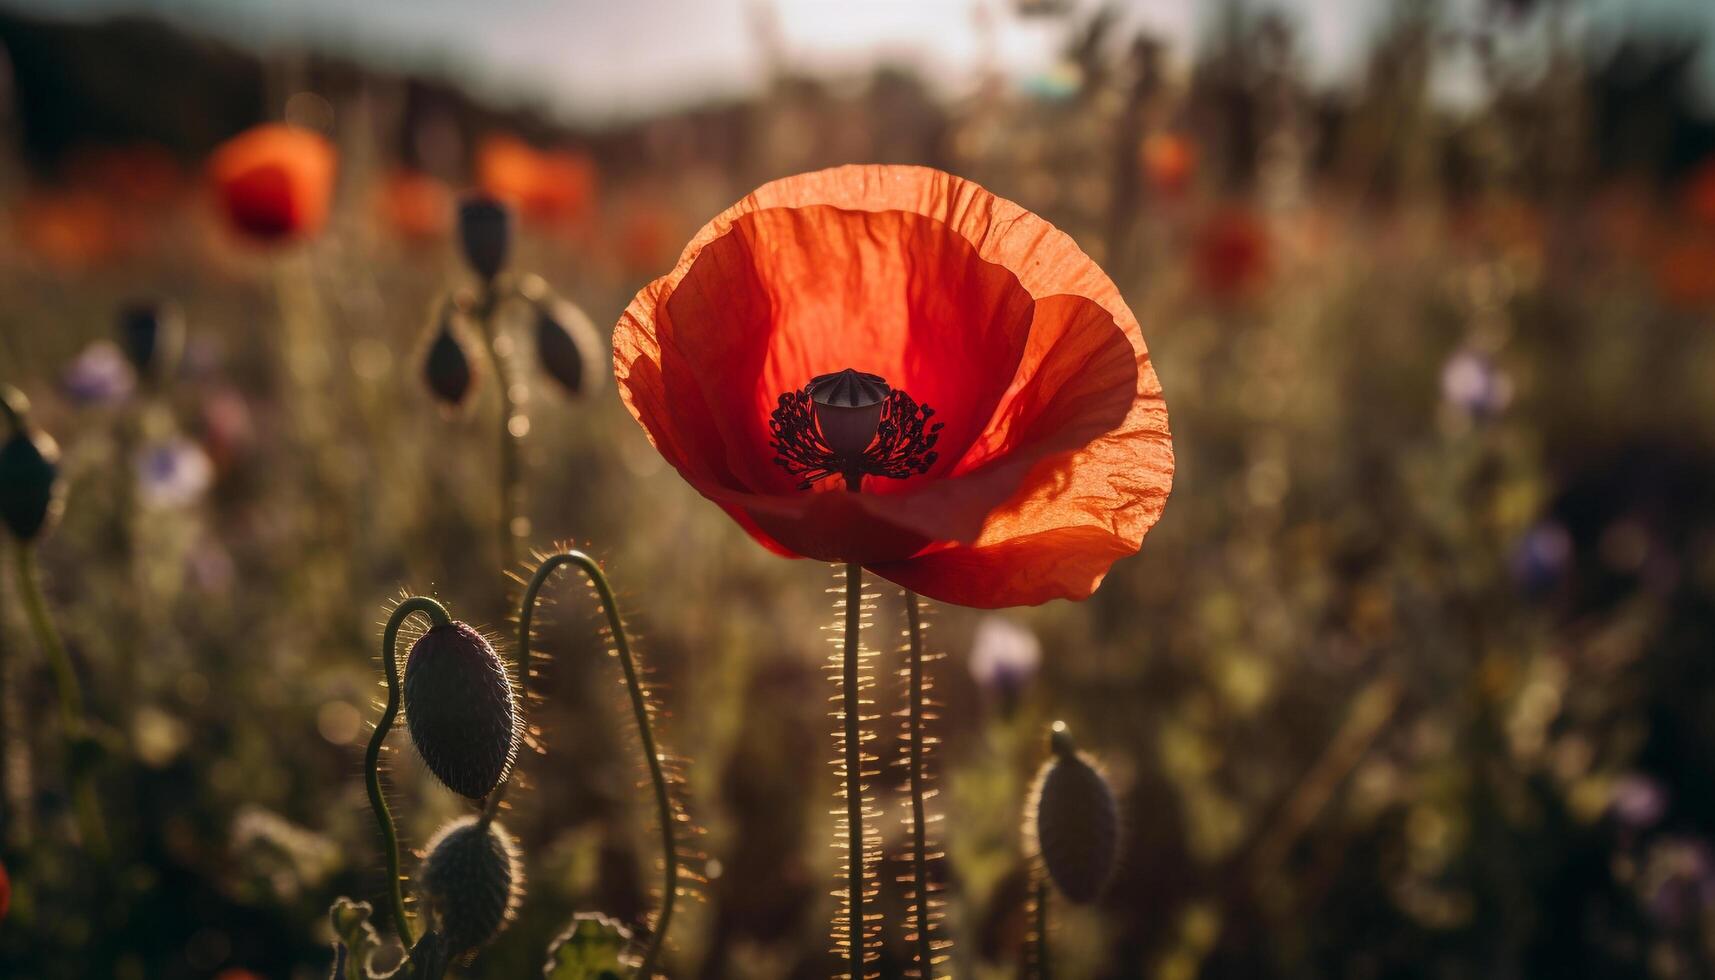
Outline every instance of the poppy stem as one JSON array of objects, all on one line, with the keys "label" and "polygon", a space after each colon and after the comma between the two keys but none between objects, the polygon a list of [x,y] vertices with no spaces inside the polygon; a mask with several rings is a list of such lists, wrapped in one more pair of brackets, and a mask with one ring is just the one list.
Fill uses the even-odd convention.
[{"label": "poppy stem", "polygon": [[909,686],[908,755],[913,857],[913,875],[917,955],[920,978],[933,979],[933,947],[930,934],[930,905],[925,798],[927,744],[925,736],[926,685],[922,635],[923,631],[919,598],[914,591],[904,590],[904,599],[908,626],[909,648],[908,682]]},{"label": "poppy stem", "polygon": [[34,544],[19,540],[13,550],[19,592],[36,638],[54,673],[64,734],[68,744],[67,763],[69,780],[74,796],[83,844],[98,859],[107,853],[107,840],[102,814],[90,767],[93,761],[82,747],[90,739],[85,724],[83,703],[79,682],[61,636],[51,617],[42,589]]},{"label": "poppy stem", "polygon": [[[602,606],[624,675],[643,753],[653,786],[663,853],[662,904],[645,951],[638,977],[653,978],[662,946],[670,925],[677,895],[680,870],[675,830],[676,814],[651,722],[648,699],[613,590],[598,561],[580,550],[565,550],[545,558],[537,568],[525,590],[520,608],[518,638],[521,712],[527,700],[526,678],[529,674],[533,618],[538,595],[554,572],[565,565],[575,565],[590,579]],[[490,796],[491,812],[505,790],[505,783]]]},{"label": "poppy stem", "polygon": [[383,838],[392,913],[399,938],[407,949],[415,944],[405,909],[401,885],[402,879],[398,837],[391,813],[380,784],[379,765],[383,743],[395,720],[400,706],[401,694],[396,652],[398,634],[405,621],[414,614],[424,614],[436,626],[444,626],[452,620],[448,611],[435,599],[423,596],[410,596],[395,607],[384,629],[382,644],[383,669],[388,691],[388,698],[367,748],[365,760],[366,786],[370,803]]},{"label": "poppy stem", "polygon": [[497,319],[499,309],[504,296],[496,279],[483,285],[476,312],[495,379],[499,397],[498,487],[499,491],[499,544],[502,567],[511,568],[518,560],[523,531],[520,506],[522,489],[521,438],[528,425],[512,370],[511,339],[501,333]]},{"label": "poppy stem", "polygon": [[846,587],[842,669],[845,795],[847,808],[848,890],[848,931],[849,973],[851,980],[862,980],[865,946],[863,905],[866,864],[863,812],[860,677],[862,590],[862,566],[849,562],[846,566]]},{"label": "poppy stem", "polygon": [[1037,868],[1034,873],[1034,885],[1032,903],[1033,920],[1031,942],[1034,980],[1051,980],[1051,956],[1049,936],[1049,919],[1050,889],[1048,877],[1043,869]]}]

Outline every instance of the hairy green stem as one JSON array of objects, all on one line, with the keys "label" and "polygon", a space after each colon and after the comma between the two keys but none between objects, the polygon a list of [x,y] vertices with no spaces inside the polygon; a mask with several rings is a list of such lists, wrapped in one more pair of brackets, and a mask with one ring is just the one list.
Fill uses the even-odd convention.
[{"label": "hairy green stem", "polygon": [[81,831],[86,848],[96,856],[105,855],[107,842],[103,819],[93,780],[78,746],[87,737],[82,696],[77,676],[61,637],[51,618],[41,586],[34,546],[28,542],[17,542],[13,550],[19,592],[37,640],[55,675],[62,725],[68,744],[68,769]]},{"label": "hairy green stem", "polygon": [[863,914],[865,861],[863,832],[862,763],[859,668],[862,598],[862,566],[849,562],[846,566],[846,595],[842,670],[844,749],[847,814],[849,975],[852,980],[862,980],[864,956]]},{"label": "hairy green stem", "polygon": [[1049,935],[1049,918],[1050,886],[1045,869],[1037,869],[1033,901],[1034,908],[1033,951],[1035,980],[1051,980],[1051,957]]},{"label": "hairy green stem", "polygon": [[366,783],[369,799],[383,838],[392,913],[399,939],[408,949],[415,943],[404,905],[398,837],[392,816],[381,787],[379,771],[380,755],[383,743],[397,716],[401,700],[401,686],[396,653],[398,634],[405,621],[414,614],[425,614],[435,626],[447,625],[452,619],[445,608],[433,598],[414,595],[401,602],[393,611],[384,629],[382,644],[383,667],[388,691],[388,699],[368,746],[365,761]]},{"label": "hairy green stem", "polygon": [[[675,813],[660,753],[654,737],[647,698],[613,590],[598,561],[579,550],[566,550],[547,557],[538,567],[524,591],[519,614],[519,682],[521,706],[527,702],[533,619],[538,595],[554,572],[565,565],[576,565],[594,586],[604,611],[624,676],[643,752],[653,786],[663,854],[662,904],[640,966],[639,977],[653,978],[662,946],[668,931],[676,901],[680,868],[675,831]],[[504,784],[492,794],[488,810],[490,814],[505,790]]]},{"label": "hairy green stem", "polygon": [[930,923],[927,836],[925,804],[925,710],[926,706],[921,614],[919,596],[907,589],[904,594],[909,640],[909,790],[911,795],[917,956],[920,964],[920,977],[931,980],[934,975]]}]

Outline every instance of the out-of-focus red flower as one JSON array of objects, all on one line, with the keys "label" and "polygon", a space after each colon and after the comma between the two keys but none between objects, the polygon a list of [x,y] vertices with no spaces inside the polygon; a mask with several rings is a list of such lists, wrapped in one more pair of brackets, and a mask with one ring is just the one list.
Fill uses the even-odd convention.
[{"label": "out-of-focus red flower", "polygon": [[587,216],[594,197],[597,174],[593,160],[584,154],[569,150],[540,151],[514,136],[492,133],[484,139],[477,149],[475,165],[477,183],[484,192],[512,204],[528,220],[541,224],[574,223]]},{"label": "out-of-focus red flower", "polygon": [[1715,155],[1700,163],[1685,183],[1683,191],[1683,206],[1689,216],[1711,228],[1715,228]]},{"label": "out-of-focus red flower", "polygon": [[1694,230],[1680,233],[1662,246],[1656,257],[1654,271],[1657,286],[1663,297],[1672,305],[1689,310],[1703,309],[1715,304],[1715,231]]},{"label": "out-of-focus red flower", "polygon": [[210,159],[209,173],[219,207],[231,228],[257,242],[273,244],[308,238],[316,234],[325,223],[332,192],[337,156],[332,144],[317,132],[285,124],[263,124],[242,133],[218,147]]},{"label": "out-of-focus red flower", "polygon": [[1233,207],[1218,212],[1199,230],[1194,247],[1195,272],[1202,287],[1215,297],[1227,300],[1244,298],[1265,284],[1272,270],[1273,258],[1269,232],[1262,220],[1249,210]]},{"label": "out-of-focus red flower", "polygon": [[427,174],[405,170],[397,170],[388,174],[378,186],[376,203],[379,216],[383,224],[402,239],[416,243],[444,237],[450,228],[454,206],[452,192],[444,182]]},{"label": "out-of-focus red flower", "polygon": [[619,256],[630,274],[644,274],[658,269],[670,259],[675,242],[678,223],[673,212],[664,206],[643,200],[634,200],[625,213],[618,244]]},{"label": "out-of-focus red flower", "polygon": [[115,257],[124,247],[126,236],[124,223],[112,204],[87,190],[34,190],[18,205],[15,214],[17,236],[21,245],[34,256],[51,266],[64,270],[77,271]]},{"label": "out-of-focus red flower", "polygon": [[4,920],[9,910],[11,894],[11,886],[9,876],[4,865],[0,863],[0,921]]},{"label": "out-of-focus red flower", "polygon": [[849,166],[768,183],[717,217],[693,238],[673,270],[638,293],[615,328],[615,369],[624,402],[658,449],[698,491],[724,508],[758,541],[781,554],[862,564],[883,577],[930,597],[969,606],[996,607],[1090,596],[1115,560],[1135,552],[1166,505],[1174,464],[1165,403],[1137,322],[1112,283],[1070,238],[1041,218],[958,177],[918,167]]},{"label": "out-of-focus red flower", "polygon": [[66,174],[73,184],[92,191],[122,206],[145,209],[157,209],[172,204],[186,185],[184,171],[177,159],[165,148],[151,142],[130,145],[86,147],[74,152],[66,164]]},{"label": "out-of-focus red flower", "polygon": [[1139,158],[1147,184],[1156,193],[1165,196],[1175,196],[1184,192],[1189,186],[1195,171],[1197,159],[1196,148],[1186,137],[1173,133],[1157,132],[1146,137],[1140,146]]}]

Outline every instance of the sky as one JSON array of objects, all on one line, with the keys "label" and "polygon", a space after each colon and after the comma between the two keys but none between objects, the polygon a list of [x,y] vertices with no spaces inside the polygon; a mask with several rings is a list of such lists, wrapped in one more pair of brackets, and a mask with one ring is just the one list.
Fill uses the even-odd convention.
[{"label": "sky", "polygon": [[[972,84],[986,66],[1022,80],[1052,68],[1065,26],[1054,20],[1019,16],[1011,0],[2,0],[15,9],[59,17],[85,18],[117,13],[145,13],[252,48],[310,46],[400,69],[452,76],[478,95],[543,103],[567,119],[595,122],[623,119],[683,104],[750,93],[766,82],[761,23],[771,23],[791,66],[813,70],[860,70],[882,63],[915,64],[936,87],[953,95]],[[1298,23],[1304,62],[1316,82],[1331,86],[1350,79],[1362,65],[1367,40],[1382,25],[1393,0],[1244,0],[1253,9],[1283,9]],[[1715,0],[1576,0],[1572,28],[1602,35],[1639,24],[1715,37]],[[1162,37],[1183,61],[1194,49],[1216,4],[1208,0],[1121,0],[1125,22]],[[1452,60],[1440,70],[1435,91],[1451,105],[1476,104],[1482,95],[1471,65]],[[1486,0],[1440,0],[1444,15],[1453,25],[1477,15]],[[1703,61],[1708,93],[1715,95],[1714,49]],[[1084,13],[1100,0],[1068,0]]]}]

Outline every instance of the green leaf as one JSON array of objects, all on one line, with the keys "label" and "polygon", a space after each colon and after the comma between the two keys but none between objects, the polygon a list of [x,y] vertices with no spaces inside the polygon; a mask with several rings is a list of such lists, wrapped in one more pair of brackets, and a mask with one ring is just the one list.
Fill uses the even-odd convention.
[{"label": "green leaf", "polygon": [[599,913],[577,913],[568,927],[550,946],[548,960],[544,967],[544,976],[549,980],[627,980],[636,976],[638,963],[630,956],[631,934],[624,926]]}]

